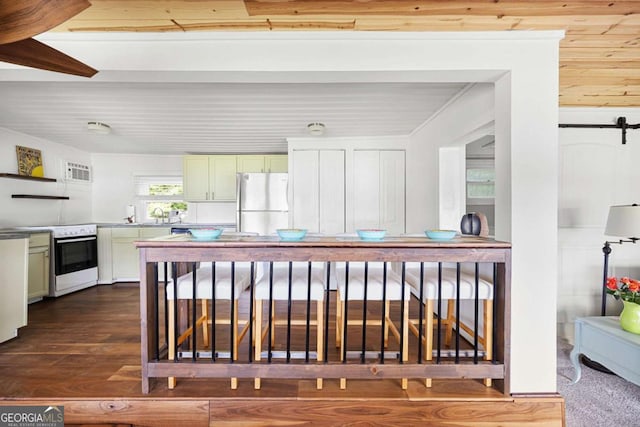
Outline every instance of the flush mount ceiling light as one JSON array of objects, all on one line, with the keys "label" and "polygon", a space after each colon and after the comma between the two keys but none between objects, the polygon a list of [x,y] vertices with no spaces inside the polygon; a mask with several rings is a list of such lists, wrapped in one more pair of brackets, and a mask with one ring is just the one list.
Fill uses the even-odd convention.
[{"label": "flush mount ceiling light", "polygon": [[87,129],[92,132],[95,133],[100,134],[104,134],[104,135],[108,134],[112,131],[111,130],[110,126],[104,123],[93,121],[87,123]]},{"label": "flush mount ceiling light", "polygon": [[315,122],[313,123],[309,123],[307,126],[309,134],[315,136],[319,136],[323,134],[325,129],[325,125],[323,123]]}]

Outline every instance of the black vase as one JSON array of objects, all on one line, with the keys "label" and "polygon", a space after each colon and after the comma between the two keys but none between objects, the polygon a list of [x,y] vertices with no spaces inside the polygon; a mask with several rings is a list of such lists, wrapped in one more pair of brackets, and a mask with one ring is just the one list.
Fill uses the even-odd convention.
[{"label": "black vase", "polygon": [[462,234],[471,235],[480,235],[481,229],[481,219],[477,214],[473,213],[468,213],[463,216],[461,222],[460,228]]}]

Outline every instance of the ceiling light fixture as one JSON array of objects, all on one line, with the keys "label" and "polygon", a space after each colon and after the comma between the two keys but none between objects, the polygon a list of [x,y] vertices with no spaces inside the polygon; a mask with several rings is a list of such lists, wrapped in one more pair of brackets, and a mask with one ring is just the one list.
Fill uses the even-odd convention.
[{"label": "ceiling light fixture", "polygon": [[110,126],[104,123],[93,121],[87,123],[87,129],[92,132],[95,133],[100,134],[104,134],[104,135],[108,134],[112,131],[111,130]]},{"label": "ceiling light fixture", "polygon": [[307,126],[309,134],[313,136],[319,136],[323,134],[325,129],[325,125],[323,123],[315,122],[313,123],[309,123]]}]

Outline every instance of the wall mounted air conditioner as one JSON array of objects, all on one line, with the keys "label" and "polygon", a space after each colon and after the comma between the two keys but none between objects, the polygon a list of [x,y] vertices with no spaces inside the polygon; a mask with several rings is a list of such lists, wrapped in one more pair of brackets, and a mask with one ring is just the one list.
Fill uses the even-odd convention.
[{"label": "wall mounted air conditioner", "polygon": [[86,182],[91,182],[91,172],[89,166],[77,163],[70,162],[66,162],[65,167],[65,178],[67,181]]}]

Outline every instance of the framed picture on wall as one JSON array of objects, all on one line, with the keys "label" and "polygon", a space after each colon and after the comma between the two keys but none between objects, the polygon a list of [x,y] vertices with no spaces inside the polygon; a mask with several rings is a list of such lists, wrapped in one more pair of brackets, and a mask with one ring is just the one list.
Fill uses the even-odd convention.
[{"label": "framed picture on wall", "polygon": [[17,159],[18,163],[18,171],[19,175],[39,177],[43,177],[44,175],[41,151],[36,149],[22,146],[16,146]]}]

